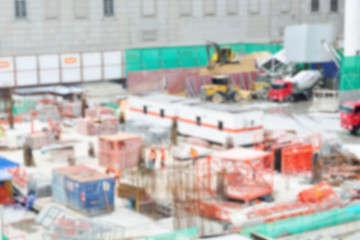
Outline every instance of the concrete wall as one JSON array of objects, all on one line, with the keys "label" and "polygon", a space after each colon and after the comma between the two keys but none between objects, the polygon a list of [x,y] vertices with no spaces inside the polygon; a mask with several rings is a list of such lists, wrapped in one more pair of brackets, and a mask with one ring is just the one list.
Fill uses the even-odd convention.
[{"label": "concrete wall", "polygon": [[66,52],[120,50],[127,48],[157,46],[203,44],[208,40],[223,42],[239,42],[243,41],[268,42],[281,41],[283,36],[283,30],[286,25],[305,23],[333,23],[338,37],[343,38],[343,22],[344,0],[339,0],[339,11],[335,13],[330,12],[329,0],[320,0],[320,11],[315,13],[311,12],[311,0],[168,0],[114,0],[115,6],[115,17],[103,17],[103,0],[26,0],[28,16],[24,19],[15,19],[14,0],[1,0],[0,11],[0,56]]}]

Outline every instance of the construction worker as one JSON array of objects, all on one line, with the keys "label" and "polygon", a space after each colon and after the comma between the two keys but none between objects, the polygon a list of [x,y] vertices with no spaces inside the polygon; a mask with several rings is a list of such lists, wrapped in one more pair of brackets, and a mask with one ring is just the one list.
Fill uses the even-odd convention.
[{"label": "construction worker", "polygon": [[149,169],[150,171],[154,170],[154,168],[156,160],[157,155],[155,149],[156,148],[151,148],[150,152],[148,156],[149,162]]},{"label": "construction worker", "polygon": [[89,144],[88,153],[89,157],[94,158],[95,156],[95,152],[94,147],[92,143],[93,142],[89,142]]},{"label": "construction worker", "polygon": [[190,154],[194,167],[196,162],[196,161],[198,158],[198,153],[196,149],[192,147],[190,149]]},{"label": "construction worker", "polygon": [[122,170],[120,166],[120,164],[116,164],[115,167],[116,168],[108,166],[106,169],[106,174],[113,173],[114,175],[114,179],[118,181],[120,184],[120,181]]},{"label": "construction worker", "polygon": [[164,170],[165,168],[165,162],[166,156],[164,148],[162,148],[160,149],[161,155],[161,169]]},{"label": "construction worker", "polygon": [[120,166],[120,164],[116,164],[115,166],[114,173],[114,177],[120,184],[120,181],[122,170]]}]

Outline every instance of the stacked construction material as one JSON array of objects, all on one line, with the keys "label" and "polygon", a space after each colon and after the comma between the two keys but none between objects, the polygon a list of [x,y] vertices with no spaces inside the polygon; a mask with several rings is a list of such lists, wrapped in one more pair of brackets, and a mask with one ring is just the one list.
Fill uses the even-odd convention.
[{"label": "stacked construction material", "polygon": [[61,168],[53,170],[53,175],[52,188],[54,200],[89,216],[94,216],[113,211],[114,207],[114,179],[111,177],[96,171],[83,165]]},{"label": "stacked construction material", "polygon": [[77,129],[79,133],[86,135],[112,134],[117,133],[119,129],[118,120],[114,115],[114,109],[107,107],[96,107],[94,108],[86,109],[85,114],[85,118],[78,119],[77,125]]},{"label": "stacked construction material", "polygon": [[94,121],[90,118],[79,118],[77,121],[77,131],[82,134],[87,135],[98,135],[100,131],[100,125],[98,122]]},{"label": "stacked construction material", "polygon": [[100,134],[112,134],[118,132],[119,127],[118,123],[118,119],[117,118],[113,116],[108,116],[106,115],[101,117]]},{"label": "stacked construction material", "polygon": [[109,107],[95,106],[94,108],[90,108],[85,110],[85,117],[95,118],[101,116],[107,115],[112,116],[114,116],[114,111],[113,109]]},{"label": "stacked construction material", "polygon": [[42,132],[37,132],[29,134],[26,138],[26,145],[33,149],[40,148],[47,145],[54,143],[55,140],[54,137],[53,133],[49,131],[40,131]]},{"label": "stacked construction material", "polygon": [[124,133],[118,133],[120,134],[112,135],[100,136],[98,144],[99,152],[98,157],[99,155],[99,164],[106,167],[113,166],[119,164],[121,168],[128,168],[137,166],[140,154],[140,148],[142,144],[141,137]]}]

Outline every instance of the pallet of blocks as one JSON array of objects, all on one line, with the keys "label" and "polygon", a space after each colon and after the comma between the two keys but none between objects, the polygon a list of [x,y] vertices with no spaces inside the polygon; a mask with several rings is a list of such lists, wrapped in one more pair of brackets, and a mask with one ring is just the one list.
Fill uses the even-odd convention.
[{"label": "pallet of blocks", "polygon": [[82,134],[91,136],[96,135],[98,135],[100,132],[100,124],[96,122],[89,118],[79,118],[77,121],[77,131]]},{"label": "pallet of blocks", "polygon": [[128,168],[137,166],[139,160],[140,154],[140,150],[142,143],[140,136],[132,135],[124,133],[118,133],[120,134],[99,136],[98,140],[99,162],[100,165],[106,167],[114,166],[117,164],[119,164],[121,168]]},{"label": "pallet of blocks", "polygon": [[54,138],[53,134],[49,131],[41,131],[43,132],[32,133],[27,136],[26,141],[27,146],[28,146],[33,149],[40,148],[47,145],[54,143]]},{"label": "pallet of blocks", "polygon": [[100,134],[110,134],[117,133],[119,129],[118,119],[116,117],[112,116],[102,116],[100,126]]}]

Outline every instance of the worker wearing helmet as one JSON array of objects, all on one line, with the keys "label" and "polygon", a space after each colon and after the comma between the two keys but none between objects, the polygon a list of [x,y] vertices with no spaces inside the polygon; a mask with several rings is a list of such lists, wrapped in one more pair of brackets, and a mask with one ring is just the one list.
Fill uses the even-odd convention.
[{"label": "worker wearing helmet", "polygon": [[154,170],[154,168],[156,160],[157,155],[155,149],[156,148],[151,148],[150,152],[148,156],[149,162],[149,169],[150,171]]},{"label": "worker wearing helmet", "polygon": [[190,154],[194,167],[196,162],[196,161],[198,158],[198,153],[196,149],[192,147],[190,149]]}]

